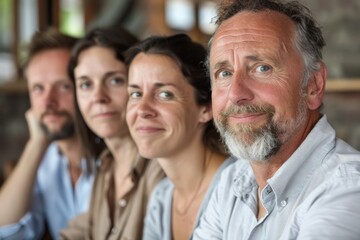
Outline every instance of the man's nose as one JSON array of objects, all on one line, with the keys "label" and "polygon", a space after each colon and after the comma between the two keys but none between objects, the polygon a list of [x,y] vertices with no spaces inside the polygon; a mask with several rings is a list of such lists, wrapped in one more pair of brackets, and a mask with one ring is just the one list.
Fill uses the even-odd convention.
[{"label": "man's nose", "polygon": [[55,89],[50,89],[52,88],[45,90],[43,100],[46,107],[46,108],[53,107],[57,105],[58,97],[56,93],[57,92],[53,90]]},{"label": "man's nose", "polygon": [[239,72],[234,75],[234,78],[228,89],[228,97],[231,102],[237,105],[246,102],[251,101],[254,97],[254,93],[251,88],[250,84],[253,84],[251,78],[245,73],[244,73]]}]

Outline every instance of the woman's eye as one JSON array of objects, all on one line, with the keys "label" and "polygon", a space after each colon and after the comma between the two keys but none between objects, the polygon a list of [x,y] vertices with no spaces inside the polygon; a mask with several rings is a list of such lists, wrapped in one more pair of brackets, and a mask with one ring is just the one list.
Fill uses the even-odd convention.
[{"label": "woman's eye", "polygon": [[163,91],[159,93],[159,97],[162,99],[167,99],[165,100],[171,99],[173,98],[173,94],[171,92],[165,91]]},{"label": "woman's eye", "polygon": [[86,81],[85,81],[83,82],[82,82],[78,84],[78,88],[84,90],[89,89],[91,87],[91,83]]},{"label": "woman's eye", "polygon": [[122,78],[118,77],[114,77],[110,79],[110,84],[113,85],[117,85],[122,84],[126,81]]},{"label": "woman's eye", "polygon": [[129,95],[130,98],[133,99],[139,99],[141,97],[141,93],[139,92],[131,92]]},{"label": "woman's eye", "polygon": [[262,66],[258,66],[256,69],[256,72],[265,73],[263,72],[267,72],[272,69],[271,68],[271,67],[267,65],[260,65]]}]

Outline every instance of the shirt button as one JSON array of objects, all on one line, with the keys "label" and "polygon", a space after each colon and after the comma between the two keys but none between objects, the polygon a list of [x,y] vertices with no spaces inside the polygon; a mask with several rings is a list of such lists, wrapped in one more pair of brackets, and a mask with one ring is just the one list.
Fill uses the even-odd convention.
[{"label": "shirt button", "polygon": [[285,200],[284,200],[280,202],[280,204],[283,208],[284,207],[287,205],[287,201]]},{"label": "shirt button", "polygon": [[127,205],[127,201],[125,199],[121,199],[121,201],[120,199],[118,203],[120,207],[125,207]]},{"label": "shirt button", "polygon": [[117,233],[117,229],[116,228],[112,228],[111,233],[112,234],[116,234]]},{"label": "shirt button", "polygon": [[266,190],[266,193],[269,194],[272,192],[272,189],[270,188]]}]

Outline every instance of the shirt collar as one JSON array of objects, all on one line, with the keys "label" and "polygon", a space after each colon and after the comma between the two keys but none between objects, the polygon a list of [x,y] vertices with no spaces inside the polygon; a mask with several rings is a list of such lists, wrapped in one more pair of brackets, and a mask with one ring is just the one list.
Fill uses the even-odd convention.
[{"label": "shirt collar", "polygon": [[328,122],[326,116],[323,116],[311,131],[303,142],[291,156],[277,171],[272,178],[268,179],[268,184],[270,185],[276,196],[277,204],[281,206],[281,202],[285,199],[297,198],[297,196],[313,175],[314,171],[319,168],[329,151],[335,147],[335,132]]},{"label": "shirt collar", "polygon": [[[133,163],[131,174],[131,178],[134,183],[136,183],[143,174],[146,169],[146,167],[150,160],[142,157],[138,155]],[[105,149],[100,155],[98,162],[97,160],[96,166],[98,167],[99,171],[106,171],[113,167],[113,161],[114,161],[113,157],[111,153],[108,149]]]},{"label": "shirt collar", "polygon": [[[298,194],[311,177],[313,173],[321,164],[328,153],[335,145],[335,132],[328,122],[325,114],[318,122],[308,135],[304,141],[292,155],[267,182],[274,193],[276,197],[277,205],[281,206],[283,200],[288,199],[292,197],[296,198]],[[239,197],[242,197],[251,192],[257,185],[252,169],[248,161],[240,160],[236,162],[236,174],[233,181],[233,186],[234,194]]]},{"label": "shirt collar", "polygon": [[[57,144],[55,144],[53,145],[57,147],[53,148],[55,149],[56,156],[60,159],[60,161],[62,164],[66,169],[68,168],[70,163],[69,164],[69,159],[63,154],[61,150]],[[84,173],[90,173],[88,174],[85,175],[92,175],[90,174],[92,172],[88,171],[88,167],[92,168],[95,166],[88,166],[88,164],[85,158],[81,158],[79,162],[79,166],[81,169],[83,174]]]},{"label": "shirt collar", "polygon": [[233,182],[233,186],[234,194],[239,197],[241,196],[242,197],[251,192],[253,188],[257,187],[258,186],[254,175],[251,167],[248,161],[246,161],[241,159],[234,163],[235,168],[236,168],[235,172],[237,173],[234,178]]}]

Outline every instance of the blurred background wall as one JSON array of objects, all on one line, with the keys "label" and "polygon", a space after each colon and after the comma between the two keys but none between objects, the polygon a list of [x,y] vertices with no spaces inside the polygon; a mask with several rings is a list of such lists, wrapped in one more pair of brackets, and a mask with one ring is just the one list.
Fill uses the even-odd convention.
[{"label": "blurred background wall", "polygon": [[[28,130],[24,116],[24,112],[29,108],[29,101],[25,82],[21,76],[21,64],[26,54],[26,46],[33,33],[38,30],[43,30],[51,26],[55,27],[66,33],[76,36],[81,36],[89,29],[99,26],[122,26],[141,38],[157,34],[165,35],[181,32],[185,32],[201,43],[206,44],[215,28],[213,23],[216,7],[216,0],[0,0],[0,149],[0,173],[12,166],[20,156],[28,136]],[[324,111],[337,131],[339,137],[344,139],[356,148],[360,150],[360,27],[360,0],[299,0],[311,9],[322,28],[327,44],[324,51],[324,60],[328,66],[328,79],[324,104]]]}]

